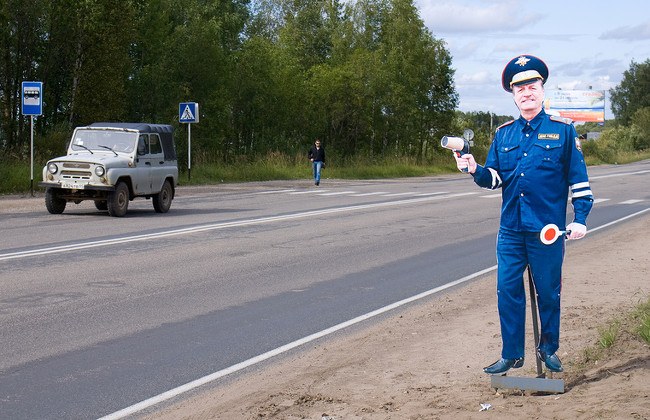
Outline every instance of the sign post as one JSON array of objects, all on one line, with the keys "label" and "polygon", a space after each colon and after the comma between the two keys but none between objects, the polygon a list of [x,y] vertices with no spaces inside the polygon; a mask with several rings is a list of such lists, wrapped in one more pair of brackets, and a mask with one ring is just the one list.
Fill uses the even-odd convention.
[{"label": "sign post", "polygon": [[184,103],[179,103],[179,123],[188,123],[188,182],[191,178],[191,124],[199,122],[199,104],[194,102],[188,102]]},{"label": "sign post", "polygon": [[34,116],[42,115],[42,82],[37,82],[23,81],[21,88],[21,111],[23,115],[30,115],[30,121],[30,191],[32,198],[34,195],[34,190],[33,186],[34,176]]}]

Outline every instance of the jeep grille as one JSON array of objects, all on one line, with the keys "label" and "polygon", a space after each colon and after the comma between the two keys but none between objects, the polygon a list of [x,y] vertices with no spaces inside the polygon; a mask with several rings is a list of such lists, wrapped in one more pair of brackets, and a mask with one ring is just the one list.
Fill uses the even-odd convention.
[{"label": "jeep grille", "polygon": [[80,163],[64,162],[62,166],[64,167],[62,168],[82,169],[90,169],[90,164],[86,163]]},{"label": "jeep grille", "polygon": [[61,172],[61,177],[65,179],[82,179],[89,180],[91,177],[91,172],[87,171],[75,171],[65,170]]}]

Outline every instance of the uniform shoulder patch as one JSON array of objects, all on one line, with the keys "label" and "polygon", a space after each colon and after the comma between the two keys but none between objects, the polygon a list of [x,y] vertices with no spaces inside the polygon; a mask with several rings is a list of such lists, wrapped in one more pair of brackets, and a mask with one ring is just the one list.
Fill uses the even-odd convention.
[{"label": "uniform shoulder patch", "polygon": [[504,123],[497,127],[497,131],[503,127],[513,124],[516,120],[513,119],[513,120],[508,121]]},{"label": "uniform shoulder patch", "polygon": [[552,115],[548,117],[550,118],[550,120],[563,123],[569,125],[573,123],[572,119],[564,117]]}]

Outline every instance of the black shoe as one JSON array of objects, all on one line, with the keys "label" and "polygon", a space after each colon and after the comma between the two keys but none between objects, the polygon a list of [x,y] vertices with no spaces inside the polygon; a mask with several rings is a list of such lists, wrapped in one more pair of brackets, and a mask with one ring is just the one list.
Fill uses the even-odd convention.
[{"label": "black shoe", "polygon": [[507,371],[511,368],[521,368],[524,364],[524,357],[514,359],[508,359],[502,358],[487,367],[484,368],[484,372],[490,374],[499,374],[503,373]]},{"label": "black shoe", "polygon": [[561,362],[559,358],[555,353],[551,355],[547,356],[543,351],[538,349],[538,356],[540,360],[544,362],[548,370],[552,372],[563,372],[563,367]]},{"label": "black shoe", "polygon": [[316,181],[315,184],[317,186],[319,186],[320,182],[318,181]]}]

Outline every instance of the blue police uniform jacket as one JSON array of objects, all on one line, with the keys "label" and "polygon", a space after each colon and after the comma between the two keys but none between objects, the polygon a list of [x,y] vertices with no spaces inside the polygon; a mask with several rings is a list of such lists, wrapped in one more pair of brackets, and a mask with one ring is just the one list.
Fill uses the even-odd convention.
[{"label": "blue police uniform jacket", "polygon": [[571,120],[548,115],[543,110],[529,122],[522,117],[504,124],[497,129],[484,166],[478,165],[473,175],[475,183],[484,188],[491,189],[502,188],[501,228],[519,232],[539,232],[546,224],[555,223],[560,229],[565,230],[568,195],[570,190],[574,214],[574,222],[586,225],[586,220],[593,204],[593,197],[589,184],[586,166],[579,144],[578,136]]}]

